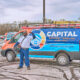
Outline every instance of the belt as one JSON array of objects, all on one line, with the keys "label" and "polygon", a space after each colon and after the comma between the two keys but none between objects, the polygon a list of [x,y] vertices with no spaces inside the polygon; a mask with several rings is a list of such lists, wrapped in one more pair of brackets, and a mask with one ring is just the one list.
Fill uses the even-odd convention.
[{"label": "belt", "polygon": [[21,48],[25,50],[28,49],[30,48],[28,48]]}]

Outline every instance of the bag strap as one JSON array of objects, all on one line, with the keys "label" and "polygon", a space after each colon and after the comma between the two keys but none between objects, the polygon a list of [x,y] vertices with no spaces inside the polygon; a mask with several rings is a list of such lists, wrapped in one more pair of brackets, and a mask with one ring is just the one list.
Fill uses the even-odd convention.
[{"label": "bag strap", "polygon": [[21,42],[21,45],[22,43],[26,37],[25,36]]}]

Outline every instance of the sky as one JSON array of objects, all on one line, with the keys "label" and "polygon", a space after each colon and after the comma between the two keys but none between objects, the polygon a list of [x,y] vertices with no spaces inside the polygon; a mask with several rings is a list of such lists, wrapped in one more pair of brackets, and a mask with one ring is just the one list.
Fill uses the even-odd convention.
[{"label": "sky", "polygon": [[[34,22],[37,21],[41,21],[43,17],[43,0],[0,0],[0,23],[3,23],[17,21],[21,21],[26,20]],[[80,19],[80,0],[46,0],[46,17],[47,19],[58,20],[63,19],[70,20],[74,20],[74,21],[78,20],[79,17]]]}]

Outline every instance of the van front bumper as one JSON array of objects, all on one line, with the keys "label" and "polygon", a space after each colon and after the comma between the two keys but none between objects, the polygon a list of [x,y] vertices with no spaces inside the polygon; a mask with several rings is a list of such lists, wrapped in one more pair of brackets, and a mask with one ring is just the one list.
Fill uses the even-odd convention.
[{"label": "van front bumper", "polygon": [[5,52],[7,51],[3,50],[2,49],[1,54],[4,58],[6,56]]}]

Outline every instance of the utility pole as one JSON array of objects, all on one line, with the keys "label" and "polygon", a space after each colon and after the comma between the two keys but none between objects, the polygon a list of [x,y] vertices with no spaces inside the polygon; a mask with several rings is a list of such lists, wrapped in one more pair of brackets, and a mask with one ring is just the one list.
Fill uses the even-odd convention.
[{"label": "utility pole", "polygon": [[45,0],[43,0],[43,24],[45,24]]}]

